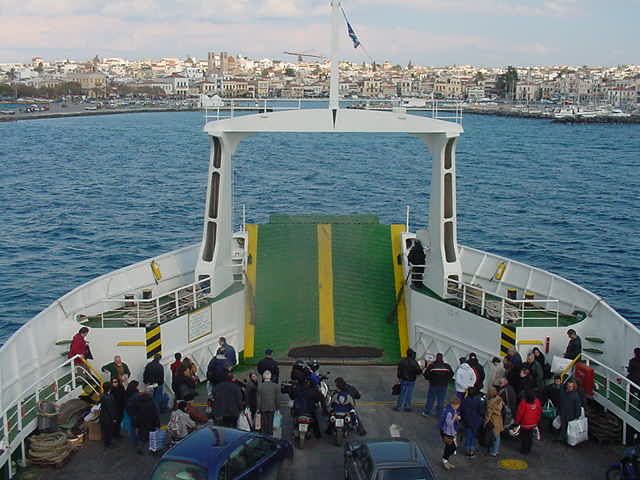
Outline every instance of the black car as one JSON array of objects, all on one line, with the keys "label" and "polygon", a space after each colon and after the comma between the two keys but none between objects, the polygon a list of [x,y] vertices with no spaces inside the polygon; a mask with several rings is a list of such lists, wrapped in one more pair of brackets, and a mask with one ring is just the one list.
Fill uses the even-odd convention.
[{"label": "black car", "polygon": [[353,441],[345,444],[344,457],[344,472],[345,480],[432,480],[436,478],[425,455],[415,442],[400,438],[396,439],[390,439],[359,441]]}]

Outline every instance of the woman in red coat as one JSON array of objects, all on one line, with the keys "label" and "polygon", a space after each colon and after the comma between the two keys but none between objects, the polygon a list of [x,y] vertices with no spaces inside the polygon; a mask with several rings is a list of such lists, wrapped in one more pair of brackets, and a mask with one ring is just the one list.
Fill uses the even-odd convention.
[{"label": "woman in red coat", "polygon": [[525,395],[524,399],[520,401],[516,413],[515,422],[520,425],[520,431],[519,435],[521,440],[521,445],[520,452],[527,455],[531,450],[534,430],[538,425],[540,421],[542,413],[542,408],[541,403],[532,390],[528,390]]},{"label": "woman in red coat", "polygon": [[[90,359],[89,349],[86,337],[89,331],[89,327],[82,327],[77,334],[75,334],[72,340],[69,352],[68,353],[68,358],[71,358],[79,354],[83,359]],[[83,362],[79,359],[75,360],[76,365]]]}]

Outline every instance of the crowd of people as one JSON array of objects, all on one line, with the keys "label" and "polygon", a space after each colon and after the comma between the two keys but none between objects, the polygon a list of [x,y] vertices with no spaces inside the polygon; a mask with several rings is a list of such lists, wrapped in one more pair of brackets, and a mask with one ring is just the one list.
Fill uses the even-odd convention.
[{"label": "crowd of people", "polygon": [[[424,364],[416,359],[416,352],[408,348],[406,356],[399,362],[397,370],[398,385],[395,392],[398,396],[394,411],[412,411],[412,398],[416,381],[421,375],[429,382],[422,416],[429,417],[435,412],[439,430],[444,446],[442,461],[444,468],[448,470],[455,468],[450,457],[457,451],[459,436],[462,441],[462,447],[469,459],[477,455],[481,445],[485,447],[488,455],[498,456],[502,437],[517,437],[520,442],[520,452],[526,454],[530,453],[535,438],[540,439],[542,427],[547,427],[555,440],[566,440],[568,423],[580,417],[584,400],[577,387],[576,379],[569,378],[564,381],[559,374],[553,375],[543,352],[537,347],[528,352],[524,360],[516,349],[509,348],[504,358],[494,357],[489,364],[489,372],[485,371],[474,352],[462,357],[455,369],[445,361],[442,353],[438,353],[433,361]],[[581,353],[580,337],[571,328],[567,333],[569,340],[564,357],[573,360]],[[630,362],[629,371],[640,377],[640,348]],[[450,382],[454,384],[455,396],[444,404]],[[543,423],[543,410],[548,421]]]}]

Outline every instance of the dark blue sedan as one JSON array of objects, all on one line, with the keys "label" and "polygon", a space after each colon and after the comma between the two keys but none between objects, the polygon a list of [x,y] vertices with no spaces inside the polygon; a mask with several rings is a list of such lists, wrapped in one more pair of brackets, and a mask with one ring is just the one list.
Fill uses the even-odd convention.
[{"label": "dark blue sedan", "polygon": [[217,427],[207,427],[192,433],[165,453],[152,474],[151,480],[233,480],[274,479],[281,478],[293,454],[293,448],[288,441],[267,437],[256,433]]}]

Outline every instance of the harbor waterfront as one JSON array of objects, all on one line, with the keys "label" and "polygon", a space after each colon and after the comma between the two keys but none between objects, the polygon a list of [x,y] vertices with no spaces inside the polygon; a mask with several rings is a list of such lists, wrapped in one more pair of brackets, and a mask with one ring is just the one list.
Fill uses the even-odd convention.
[{"label": "harbor waterfront", "polygon": [[[203,114],[194,112],[169,112],[4,123],[0,127],[0,159],[5,170],[0,180],[1,217],[5,232],[0,237],[0,296],[5,307],[0,326],[2,340],[61,295],[100,274],[199,241],[207,164],[208,140],[201,130]],[[462,244],[484,249],[555,272],[599,294],[631,322],[640,323],[636,307],[640,299],[637,287],[640,274],[640,200],[635,190],[640,181],[640,127],[633,125],[561,125],[525,119],[468,115],[464,118],[466,132],[458,146],[458,236]],[[383,223],[403,223],[406,204],[411,206],[411,229],[424,227],[427,216],[430,166],[421,143],[404,135],[384,134],[373,138],[358,134],[323,135],[306,136],[304,144],[296,141],[300,134],[261,134],[242,143],[236,153],[235,204],[246,204],[247,221],[263,223],[271,212],[346,214],[364,210],[377,213]]]}]

